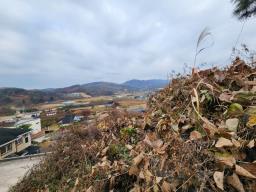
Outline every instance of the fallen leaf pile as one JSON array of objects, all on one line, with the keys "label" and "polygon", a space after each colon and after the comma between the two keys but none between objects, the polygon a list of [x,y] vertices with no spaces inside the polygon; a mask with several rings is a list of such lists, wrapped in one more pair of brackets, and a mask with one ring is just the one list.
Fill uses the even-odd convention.
[{"label": "fallen leaf pile", "polygon": [[11,191],[81,191],[90,192],[107,191],[156,192],[161,191],[165,192],[174,191],[236,191],[240,192],[251,191],[256,191],[256,74],[256,68],[248,65],[241,60],[237,58],[231,66],[222,70],[215,68],[198,72],[194,69],[192,75],[173,79],[169,86],[153,95],[148,99],[148,109],[145,115],[133,114],[122,111],[114,111],[99,118],[94,125],[75,127],[65,132],[54,148],[53,153],[43,160],[39,165],[34,167]]}]

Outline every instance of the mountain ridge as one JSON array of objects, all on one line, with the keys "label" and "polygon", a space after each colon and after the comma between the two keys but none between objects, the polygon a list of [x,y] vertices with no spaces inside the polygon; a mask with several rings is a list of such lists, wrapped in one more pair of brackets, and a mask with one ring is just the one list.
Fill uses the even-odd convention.
[{"label": "mountain ridge", "polygon": [[29,104],[35,104],[43,102],[49,102],[61,99],[65,99],[67,94],[74,93],[85,93],[91,96],[100,96],[113,95],[117,93],[123,92],[146,91],[153,91],[164,87],[168,84],[167,80],[152,79],[150,80],[141,80],[133,79],[120,84],[116,83],[100,81],[98,82],[93,82],[79,85],[79,84],[69,86],[61,88],[34,89],[27,89],[11,87],[4,87],[0,88],[0,104],[10,104],[14,103],[18,105],[23,105],[24,103]]}]

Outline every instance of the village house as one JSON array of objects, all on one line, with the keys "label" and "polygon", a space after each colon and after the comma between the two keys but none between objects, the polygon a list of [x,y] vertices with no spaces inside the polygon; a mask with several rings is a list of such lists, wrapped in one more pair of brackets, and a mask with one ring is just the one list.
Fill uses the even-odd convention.
[{"label": "village house", "polygon": [[47,109],[49,110],[45,110],[45,113],[47,117],[51,116],[55,116],[57,113],[57,109]]},{"label": "village house", "polygon": [[31,146],[31,134],[30,130],[26,129],[16,128],[0,128],[0,159],[2,159],[10,155],[20,152],[24,150],[28,147]]},{"label": "village house", "polygon": [[42,131],[41,128],[41,120],[40,118],[36,118],[30,117],[32,118],[28,118],[20,119],[20,120],[16,122],[15,127],[18,128],[23,126],[27,126],[31,129],[31,133],[32,135],[36,135],[40,133]]},{"label": "village house", "polygon": [[74,123],[75,122],[80,122],[84,117],[85,116],[81,116],[70,114],[68,115],[67,115],[59,122],[60,126],[65,127],[63,126],[68,126]]}]

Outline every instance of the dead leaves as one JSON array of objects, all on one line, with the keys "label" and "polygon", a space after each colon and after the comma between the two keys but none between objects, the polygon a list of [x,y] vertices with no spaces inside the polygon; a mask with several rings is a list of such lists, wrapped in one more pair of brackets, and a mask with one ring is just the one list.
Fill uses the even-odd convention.
[{"label": "dead leaves", "polygon": [[227,153],[222,153],[218,152],[220,153],[215,153],[215,157],[217,161],[218,162],[231,168],[232,167],[236,164],[236,161],[233,155],[229,153],[225,152]]},{"label": "dead leaves", "polygon": [[170,192],[171,191],[171,187],[170,183],[169,183],[165,181],[164,181],[161,187],[162,191],[165,192]]},{"label": "dead leaves", "polygon": [[238,175],[253,179],[256,179],[256,176],[255,176],[248,171],[242,167],[238,165],[235,165],[235,171]]},{"label": "dead leaves", "polygon": [[223,185],[224,181],[224,172],[220,172],[216,171],[213,176],[215,182],[217,187],[222,190],[224,190],[224,183]]},{"label": "dead leaves", "polygon": [[133,165],[138,166],[142,161],[144,157],[144,153],[142,151],[140,154],[133,159]]},{"label": "dead leaves", "polygon": [[240,180],[238,176],[237,177],[237,173],[236,175],[234,172],[232,176],[228,176],[227,179],[227,183],[233,187],[239,192],[245,192],[243,185]]},{"label": "dead leaves", "polygon": [[202,138],[202,134],[200,132],[196,131],[192,131],[190,134],[190,140],[197,140]]},{"label": "dead leaves", "polygon": [[215,145],[215,147],[219,148],[226,147],[232,147],[233,145],[233,143],[228,139],[221,137],[221,139],[220,137]]}]

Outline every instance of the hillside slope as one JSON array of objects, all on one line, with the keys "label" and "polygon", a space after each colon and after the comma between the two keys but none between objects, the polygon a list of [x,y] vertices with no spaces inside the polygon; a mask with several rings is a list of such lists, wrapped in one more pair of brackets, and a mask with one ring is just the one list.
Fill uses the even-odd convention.
[{"label": "hillside slope", "polygon": [[140,114],[132,114],[122,111],[113,111],[103,118],[98,120],[96,124],[75,126],[65,130],[54,148],[52,153],[10,190],[14,192],[33,191],[84,191],[88,192],[109,191],[130,191],[134,192],[151,191],[161,191],[165,192],[174,191],[184,192],[199,191],[215,192],[220,191],[228,191],[232,192],[239,191],[254,192],[256,187],[256,148],[255,144],[256,108],[256,94],[255,90],[256,68],[247,65],[238,58],[230,67],[224,70],[212,69],[196,72],[188,77],[181,77],[174,79],[170,85],[154,95],[149,99],[147,112],[144,116]]},{"label": "hillside slope", "polygon": [[94,82],[90,83],[81,85],[74,85],[74,86],[57,89],[55,89],[55,92],[64,93],[80,92],[84,92],[92,96],[111,95],[112,95],[119,92],[128,91],[132,91],[136,90],[132,87],[120,84],[113,83],[107,82]]}]

